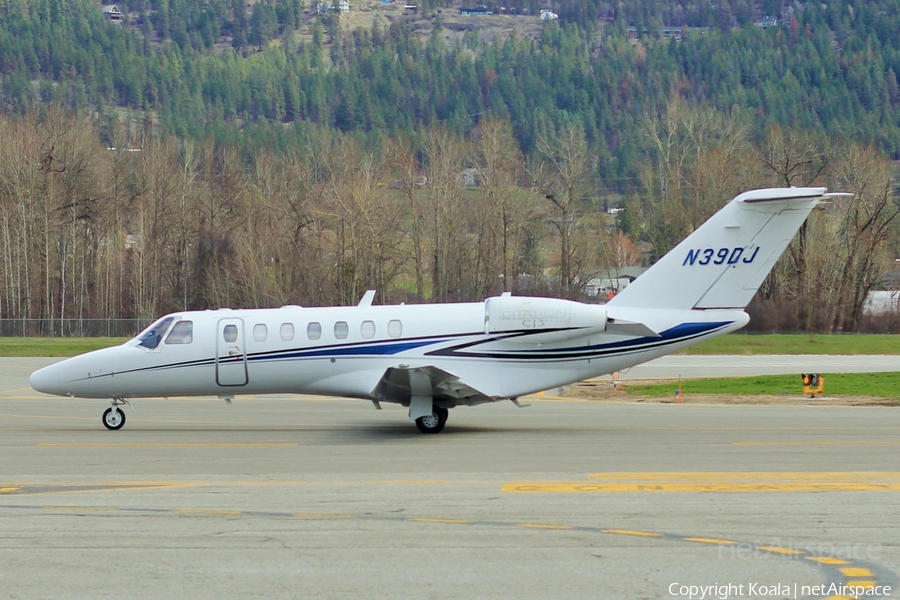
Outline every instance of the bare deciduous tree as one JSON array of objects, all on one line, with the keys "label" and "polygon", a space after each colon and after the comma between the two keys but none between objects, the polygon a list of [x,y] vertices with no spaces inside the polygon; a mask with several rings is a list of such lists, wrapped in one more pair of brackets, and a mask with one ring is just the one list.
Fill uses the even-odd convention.
[{"label": "bare deciduous tree", "polygon": [[559,234],[560,247],[559,268],[559,287],[558,292],[561,297],[569,297],[573,295],[576,278],[572,268],[576,253],[571,241],[578,219],[577,201],[594,192],[594,171],[589,148],[581,127],[575,124],[567,124],[560,133],[539,137],[537,143],[538,161],[531,173],[534,182],[553,207],[546,217]]},{"label": "bare deciduous tree", "polygon": [[475,162],[479,178],[479,186],[490,214],[489,218],[501,248],[490,248],[490,253],[498,258],[499,268],[491,264],[494,269],[499,271],[503,291],[509,291],[515,286],[515,266],[524,229],[534,213],[535,207],[530,197],[522,193],[519,181],[522,174],[523,158],[513,135],[512,126],[508,121],[497,119],[487,119],[479,126],[479,135],[475,145]]},{"label": "bare deciduous tree", "polygon": [[424,146],[426,182],[424,192],[429,204],[429,227],[432,240],[432,300],[438,302],[456,301],[468,298],[471,292],[464,287],[464,274],[472,268],[470,253],[472,241],[465,228],[465,214],[463,209],[464,185],[461,174],[466,165],[465,159],[467,152],[464,141],[444,127],[437,126],[425,132]]},{"label": "bare deciduous tree", "polygon": [[[828,141],[825,136],[791,129],[785,129],[773,124],[768,130],[759,151],[760,160],[767,170],[771,181],[776,185],[785,187],[796,186],[808,186],[822,182],[827,175],[830,162]],[[789,257],[796,273],[790,277],[797,282],[796,297],[798,299],[799,319],[805,329],[812,329],[814,319],[813,312],[809,311],[815,290],[809,286],[808,268],[809,220],[800,227],[795,242],[790,245]]]},{"label": "bare deciduous tree", "polygon": [[647,197],[642,204],[644,220],[647,224],[655,258],[661,256],[697,227],[737,193],[751,185],[755,175],[750,169],[748,127],[736,113],[724,114],[711,107],[690,105],[676,93],[657,114],[644,119],[642,131],[644,139],[652,158],[641,171],[642,188]]},{"label": "bare deciduous tree", "polygon": [[887,158],[879,155],[873,148],[854,145],[842,149],[835,158],[834,175],[841,190],[852,193],[852,197],[835,199],[835,209],[840,218],[840,253],[843,263],[837,283],[837,296],[831,328],[838,331],[855,330],[862,316],[863,307],[869,292],[880,282],[886,259],[885,243],[900,212],[893,191],[895,183],[893,166]]}]

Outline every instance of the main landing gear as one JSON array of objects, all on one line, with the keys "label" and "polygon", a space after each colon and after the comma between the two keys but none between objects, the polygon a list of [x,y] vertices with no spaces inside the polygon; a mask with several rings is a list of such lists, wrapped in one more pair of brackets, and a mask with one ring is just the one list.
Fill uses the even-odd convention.
[{"label": "main landing gear", "polygon": [[111,403],[111,407],[104,412],[102,417],[102,421],[105,427],[110,430],[116,430],[120,429],[124,426],[126,418],[124,412],[117,407],[129,404],[127,400],[116,398]]},{"label": "main landing gear", "polygon": [[415,420],[416,425],[420,432],[425,433],[438,433],[442,431],[447,421],[449,413],[448,409],[436,406],[434,406],[430,415],[421,416]]}]

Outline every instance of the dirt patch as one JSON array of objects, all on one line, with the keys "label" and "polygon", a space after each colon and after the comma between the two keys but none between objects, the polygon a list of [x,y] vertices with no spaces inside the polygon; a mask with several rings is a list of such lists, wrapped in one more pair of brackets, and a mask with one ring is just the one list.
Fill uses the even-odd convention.
[{"label": "dirt patch", "polygon": [[[465,2],[453,2],[451,6],[440,9],[440,17],[443,28],[441,35],[445,42],[451,45],[462,40],[466,31],[475,31],[482,42],[490,43],[497,38],[504,39],[513,33],[520,38],[539,39],[544,23],[537,15],[461,15],[458,10]],[[438,14],[438,10],[412,12],[404,10],[403,3],[391,3],[369,2],[359,8],[340,16],[341,27],[348,32],[358,27],[369,29],[378,15],[383,18],[382,24],[385,28],[392,22],[401,20],[407,23],[411,30],[425,40],[430,36],[434,21]],[[307,19],[310,23],[315,19],[307,14]]]},{"label": "dirt patch", "polygon": [[[864,396],[826,396],[819,398],[805,398],[800,394],[770,395],[748,395],[696,394],[687,393],[682,396],[682,403],[698,405],[778,405],[791,406],[798,405],[821,406],[900,406],[900,398],[888,398]],[[675,394],[676,382],[665,380],[642,380],[640,384],[672,383],[672,396],[644,396],[627,392],[628,382],[623,383],[622,390],[617,391],[609,380],[597,380],[577,383],[564,387],[557,395],[561,397],[593,401],[611,401],[641,403],[675,403]]]}]

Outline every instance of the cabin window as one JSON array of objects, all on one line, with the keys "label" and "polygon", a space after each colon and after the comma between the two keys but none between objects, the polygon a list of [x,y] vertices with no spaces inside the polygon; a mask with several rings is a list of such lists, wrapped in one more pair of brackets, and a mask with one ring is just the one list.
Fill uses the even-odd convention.
[{"label": "cabin window", "polygon": [[397,320],[390,320],[388,324],[388,335],[393,338],[401,337],[402,333],[402,325],[401,321]]},{"label": "cabin window", "polygon": [[293,340],[295,333],[295,329],[293,323],[283,323],[280,328],[280,336],[283,341],[289,341]]},{"label": "cabin window", "polygon": [[254,340],[258,342],[262,342],[266,341],[267,337],[267,326],[264,324],[256,324],[253,329],[253,334]]},{"label": "cabin window", "polygon": [[307,335],[310,340],[317,340],[321,338],[322,330],[320,323],[316,322],[310,322],[307,327]]},{"label": "cabin window", "polygon": [[156,349],[162,338],[169,326],[174,321],[174,317],[166,317],[149,328],[140,337],[140,346],[150,349]]},{"label": "cabin window", "polygon": [[192,321],[178,321],[172,328],[165,340],[166,344],[190,344],[192,341]]},{"label": "cabin window", "polygon": [[346,339],[348,335],[349,331],[349,327],[347,322],[341,321],[337,321],[334,326],[334,335],[336,339]]},{"label": "cabin window", "polygon": [[238,330],[236,326],[232,324],[228,324],[223,329],[223,337],[226,343],[232,343],[236,341],[238,336]]},{"label": "cabin window", "polygon": [[361,334],[363,338],[369,339],[374,337],[376,332],[376,327],[373,321],[367,320],[362,322],[361,327]]}]

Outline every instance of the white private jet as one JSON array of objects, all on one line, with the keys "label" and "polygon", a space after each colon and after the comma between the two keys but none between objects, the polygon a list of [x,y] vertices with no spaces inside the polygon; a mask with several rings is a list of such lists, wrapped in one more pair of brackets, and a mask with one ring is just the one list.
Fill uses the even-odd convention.
[{"label": "white private jet", "polygon": [[424,434],[442,431],[451,408],[519,398],[525,395],[621,370],[741,328],[750,320],[744,309],[814,206],[831,196],[824,188],[756,189],[740,194],[607,304],[593,305],[558,299],[503,295],[475,303],[372,306],[375,291],[368,291],[356,307],[304,308],[292,305],[274,309],[185,311],[164,316],[124,345],[87,353],[38,370],[29,379],[36,391],[73,397],[111,399],[102,419],[108,429],[121,429],[126,419],[121,407],[131,398],[217,395],[229,401],[237,394],[297,393],[362,398],[374,403],[393,402],[409,408],[409,417]]}]

